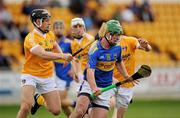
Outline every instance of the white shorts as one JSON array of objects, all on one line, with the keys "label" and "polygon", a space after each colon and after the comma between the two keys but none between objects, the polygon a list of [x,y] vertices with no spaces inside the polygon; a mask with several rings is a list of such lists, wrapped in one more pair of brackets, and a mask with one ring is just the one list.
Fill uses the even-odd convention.
[{"label": "white shorts", "polygon": [[26,85],[31,85],[35,87],[40,94],[42,94],[57,90],[57,87],[55,81],[53,77],[46,78],[42,78],[38,77],[28,74],[22,74],[21,77],[21,87],[22,87]]},{"label": "white shorts", "polygon": [[[68,81],[68,82],[64,80],[63,80],[56,76],[55,79],[57,85],[57,89],[61,91],[68,90],[69,88],[70,86],[71,88],[72,81]],[[67,84],[68,84],[68,85],[67,86]]]},{"label": "white shorts", "polygon": [[[97,99],[93,100],[92,103],[92,107],[98,107],[103,108],[108,110],[110,106],[109,103],[110,99],[113,94],[113,90],[109,90],[109,91],[104,92],[97,97]],[[91,95],[93,93],[91,88],[90,87],[88,82],[87,81],[83,81],[83,82],[80,87],[79,91],[79,95],[86,95],[84,94],[88,95],[87,94]]]},{"label": "white shorts", "polygon": [[133,90],[134,92],[133,88],[127,88],[119,87],[114,89],[113,89],[115,93],[116,105],[117,108],[121,107],[126,108],[127,108],[133,96]]}]

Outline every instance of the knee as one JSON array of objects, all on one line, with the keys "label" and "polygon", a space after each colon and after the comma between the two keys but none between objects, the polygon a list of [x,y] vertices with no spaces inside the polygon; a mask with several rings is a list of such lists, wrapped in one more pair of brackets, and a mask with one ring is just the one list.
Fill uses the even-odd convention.
[{"label": "knee", "polygon": [[79,116],[83,116],[85,113],[83,109],[77,109],[76,112]]},{"label": "knee", "polygon": [[86,112],[86,108],[82,106],[76,109],[75,110],[76,114],[78,114],[78,116],[83,116]]},{"label": "knee", "polygon": [[21,103],[21,108],[20,108],[22,112],[26,113],[30,112],[32,105],[33,104],[27,103],[23,103],[22,105]]},{"label": "knee", "polygon": [[61,109],[56,109],[58,108],[54,109],[50,109],[49,111],[54,115],[57,116],[61,113]]}]

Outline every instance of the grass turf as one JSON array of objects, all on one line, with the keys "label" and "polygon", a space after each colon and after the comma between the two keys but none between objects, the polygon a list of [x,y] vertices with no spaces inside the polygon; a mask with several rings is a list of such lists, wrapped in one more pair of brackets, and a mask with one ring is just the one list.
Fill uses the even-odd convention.
[{"label": "grass turf", "polygon": [[[143,100],[134,100],[134,103],[130,105],[126,113],[125,114],[125,118],[180,118],[180,100]],[[18,111],[19,107],[18,105],[0,105],[0,118],[15,118]],[[33,116],[31,115],[28,116],[28,118],[65,118],[67,117],[63,114],[62,114],[59,116],[55,117],[48,112],[47,112],[45,108],[42,107],[37,113],[37,114]],[[109,116],[108,118],[110,118],[112,111],[110,111]]]}]

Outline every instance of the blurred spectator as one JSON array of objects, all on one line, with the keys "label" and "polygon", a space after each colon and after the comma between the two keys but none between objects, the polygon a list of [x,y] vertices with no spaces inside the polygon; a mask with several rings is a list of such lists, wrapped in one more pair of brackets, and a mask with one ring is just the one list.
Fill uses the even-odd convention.
[{"label": "blurred spectator", "polygon": [[122,10],[122,6],[118,6],[118,7],[114,14],[113,15],[112,19],[117,20],[121,22],[122,20],[121,12]]},{"label": "blurred spectator", "polygon": [[1,30],[0,28],[0,40],[4,40],[5,38],[5,37],[2,31]]},{"label": "blurred spectator", "polygon": [[60,3],[61,7],[68,7],[70,3],[70,0],[58,0]]},{"label": "blurred spectator", "polygon": [[91,9],[89,9],[87,8],[83,14],[83,19],[85,23],[85,25],[87,30],[93,28],[93,23],[94,25],[92,18],[91,17],[92,13]]},{"label": "blurred spectator", "polygon": [[4,70],[5,69],[10,69],[10,65],[8,59],[8,57],[4,56],[2,53],[2,48],[0,46],[0,69]]},{"label": "blurred spectator", "polygon": [[130,3],[129,8],[134,14],[137,18],[138,20],[140,17],[140,7],[137,1],[135,0],[134,0]]},{"label": "blurred spectator", "polygon": [[70,0],[70,6],[69,7],[72,13],[78,14],[82,14],[85,9],[86,5],[86,1],[88,0]]},{"label": "blurred spectator", "polygon": [[28,26],[27,28],[28,23],[24,23],[22,24],[18,24],[18,28],[20,33],[21,41],[23,43],[25,38],[29,31]]},{"label": "blurred spectator", "polygon": [[149,1],[147,0],[143,0],[143,2],[141,6],[144,7],[151,7]]},{"label": "blurred spectator", "polygon": [[123,6],[119,7],[118,9],[113,16],[113,19],[118,20],[121,22],[121,21],[124,22],[134,22],[135,19],[134,16],[133,12],[130,10],[128,6],[127,5],[124,9]]},{"label": "blurred spectator", "polygon": [[2,30],[3,24],[4,23],[0,22],[0,40],[4,40],[5,38],[5,36]]},{"label": "blurred spectator", "polygon": [[10,12],[6,10],[6,8],[4,4],[3,0],[1,0],[0,3],[0,22],[8,22],[12,20],[12,16]]},{"label": "blurred spectator", "polygon": [[61,5],[61,1],[59,0],[39,0],[39,5],[42,7],[60,7]]},{"label": "blurred spectator", "polygon": [[100,14],[98,14],[100,13],[95,10],[93,10],[92,13],[91,17],[92,17],[95,27],[97,28],[101,27],[102,23],[105,22],[102,18]]},{"label": "blurred spectator", "polygon": [[35,0],[28,1],[26,0],[23,2],[22,12],[23,14],[28,15],[30,14],[32,10],[37,8],[41,8],[37,1]]},{"label": "blurred spectator", "polygon": [[2,32],[4,35],[6,39],[13,40],[17,39],[20,40],[21,38],[20,33],[15,23],[11,21],[12,22],[9,22],[5,23],[1,30],[2,30]]},{"label": "blurred spectator", "polygon": [[130,22],[129,23],[134,21],[135,20],[133,12],[128,8],[130,7],[126,7],[124,10],[123,9],[121,13],[122,21],[126,22]]},{"label": "blurred spectator", "polygon": [[38,0],[38,4],[43,7],[45,7],[49,5],[50,6],[51,6],[50,3],[51,1],[55,1],[53,0]]},{"label": "blurred spectator", "polygon": [[140,20],[143,21],[148,21],[153,22],[154,20],[154,16],[152,12],[151,7],[148,1],[149,0],[144,0],[144,1],[141,6]]},{"label": "blurred spectator", "polygon": [[27,26],[29,24],[25,23],[22,23],[24,24],[19,24],[18,27],[20,33],[21,39],[20,40],[21,46],[21,50],[23,51],[21,51],[24,56],[24,47],[23,49],[24,41],[26,36],[29,32],[29,30]]}]

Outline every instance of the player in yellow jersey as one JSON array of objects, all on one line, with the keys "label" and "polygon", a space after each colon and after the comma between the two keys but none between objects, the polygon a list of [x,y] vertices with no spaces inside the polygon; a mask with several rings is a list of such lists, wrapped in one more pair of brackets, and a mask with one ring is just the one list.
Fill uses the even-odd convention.
[{"label": "player in yellow jersey", "polygon": [[[143,39],[138,39],[134,37],[124,36],[126,35],[121,35],[120,38],[120,45],[122,48],[122,58],[127,71],[129,75],[130,75],[134,74],[135,70],[135,53],[136,49],[144,50],[145,51],[149,51],[151,50],[151,46],[148,43],[148,42]],[[117,113],[116,115],[115,113],[113,118],[123,118],[126,108],[127,110],[128,105],[132,99],[133,95],[133,88],[135,84],[134,82],[129,82],[129,83],[122,85],[116,89],[115,90],[116,106],[118,109],[117,108]],[[114,78],[118,80],[119,81],[123,81],[124,79],[118,72],[116,68],[114,71]]]},{"label": "player in yellow jersey", "polygon": [[[82,18],[75,18],[71,20],[71,32],[73,40],[72,42],[71,40],[70,47],[67,48],[70,48],[72,54],[76,53],[78,50],[84,46],[85,46],[94,39],[93,36],[90,35],[85,32],[85,24]],[[78,54],[76,56],[78,59],[78,61],[74,61],[73,64],[75,66],[73,70],[75,73],[77,78],[74,79],[83,80],[84,74],[83,76],[83,72],[86,67],[87,62],[88,58],[88,51],[90,47],[88,47],[86,48]],[[35,114],[37,110],[44,102],[40,104],[38,101],[43,101],[43,99],[40,95],[36,94],[35,96],[35,100],[36,104],[32,107],[31,112],[31,114]],[[69,115],[70,111],[71,110],[67,110],[67,115]],[[69,108],[70,102],[68,102],[68,106],[66,103],[66,107],[67,105]],[[79,84],[76,84],[77,88],[79,87]],[[62,84],[61,86],[63,86]],[[67,103],[67,101],[65,102]]]},{"label": "player in yellow jersey", "polygon": [[60,59],[64,59],[68,61],[72,60],[72,56],[69,54],[63,54],[60,48],[56,42],[55,43],[54,35],[50,30],[49,32],[50,26],[50,15],[48,11],[44,9],[36,9],[34,10],[33,10],[30,16],[32,22],[34,26],[34,30],[27,35],[25,39],[24,45],[25,53],[25,62],[24,66],[22,70],[21,83],[21,87],[22,91],[21,96],[21,106],[19,111],[17,115],[17,118],[26,118],[31,109],[34,100],[33,97],[36,90],[36,88],[38,92],[42,94],[46,102],[47,108],[52,114],[57,115],[61,112],[61,107],[60,100],[56,86],[55,80],[52,78],[53,74],[53,64],[52,60]]},{"label": "player in yellow jersey", "polygon": [[[86,34],[86,29],[85,24],[82,18],[73,18],[71,21],[71,33],[73,40],[71,44],[71,46],[72,54],[73,54],[79,50],[81,48],[85,46],[91,42],[93,39],[94,41],[94,37],[87,33]],[[79,71],[76,71],[76,73],[79,79],[82,80],[83,78],[83,72],[87,66],[88,58],[88,53],[90,46],[86,48],[78,54],[77,55],[76,57],[78,58],[79,62],[76,63],[76,69]]]},{"label": "player in yellow jersey", "polygon": [[123,76],[125,78],[129,78],[129,76],[124,66],[121,56],[121,47],[117,44],[119,41],[119,37],[122,33],[122,29],[119,22],[116,20],[111,20],[105,23],[107,27],[105,33],[102,38],[100,36],[99,41],[95,42],[91,47],[88,54],[88,67],[85,69],[84,74],[85,77],[83,83],[82,81],[81,87],[79,90],[78,98],[77,100],[77,104],[74,111],[70,116],[69,118],[82,118],[86,112],[86,111],[90,102],[91,104],[90,118],[107,118],[108,114],[109,106],[109,102],[110,98],[113,93],[113,89],[103,93],[97,97],[98,98],[93,100],[89,97],[93,92],[97,92],[102,88],[104,88],[112,84],[113,72],[115,66],[117,66],[118,70]]}]

